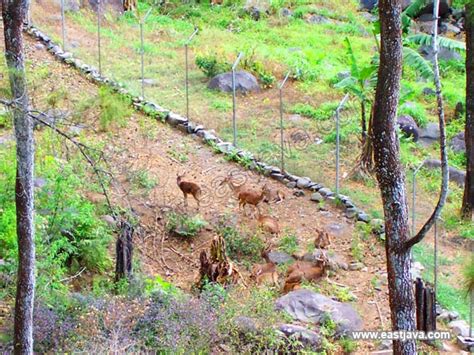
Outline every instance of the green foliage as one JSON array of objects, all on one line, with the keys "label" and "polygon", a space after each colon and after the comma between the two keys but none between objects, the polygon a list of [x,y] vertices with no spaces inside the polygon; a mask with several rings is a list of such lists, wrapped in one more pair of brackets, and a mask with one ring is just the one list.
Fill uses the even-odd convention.
[{"label": "green foliage", "polygon": [[298,240],[296,236],[292,234],[289,234],[282,237],[279,243],[279,249],[291,255],[298,251]]},{"label": "green foliage", "polygon": [[135,187],[147,190],[148,191],[152,190],[157,184],[157,182],[155,178],[149,176],[149,174],[147,170],[142,169],[140,170],[134,171],[130,173],[129,180]]},{"label": "green foliage", "polygon": [[133,112],[130,106],[129,100],[124,97],[113,92],[112,90],[105,86],[99,88],[97,101],[96,103],[100,110],[99,122],[102,130],[106,131],[110,124],[115,123],[119,124],[120,126],[125,124],[127,119]]},{"label": "green foliage", "polygon": [[[438,39],[438,46],[444,48],[460,52],[465,52],[466,48],[465,43],[463,42],[439,36]],[[424,33],[419,33],[417,34],[408,36],[404,39],[409,43],[411,43],[423,46],[423,45],[432,46],[433,41],[432,36]]]},{"label": "green foliage", "polygon": [[332,102],[326,102],[322,104],[317,108],[313,107],[312,105],[300,103],[295,104],[290,110],[293,113],[302,115],[306,117],[321,121],[327,120],[331,118],[334,114],[337,107],[338,103]]},{"label": "green foliage", "polygon": [[224,61],[219,61],[217,54],[198,54],[196,57],[195,62],[197,66],[206,76],[206,77],[211,78],[217,75],[225,72],[231,69],[231,65]]},{"label": "green foliage", "polygon": [[170,212],[167,216],[166,228],[168,232],[183,237],[187,238],[191,238],[197,235],[208,223],[198,215],[190,217],[186,214],[182,214],[174,212]]},{"label": "green foliage", "polygon": [[429,79],[433,79],[434,75],[433,69],[431,63],[421,56],[421,55],[418,51],[407,46],[404,46],[403,49],[404,64],[411,67],[419,73],[422,78]]},{"label": "green foliage", "polygon": [[408,115],[412,117],[420,127],[424,127],[428,123],[428,119],[425,108],[424,107],[417,103],[411,102],[409,103],[405,103],[407,104],[401,106],[399,110],[399,115]]},{"label": "green foliage", "polygon": [[470,257],[464,267],[463,273],[464,277],[464,287],[466,291],[467,294],[474,292],[474,258]]},{"label": "green foliage", "polygon": [[50,92],[46,97],[46,102],[50,108],[57,108],[63,101],[67,99],[68,93],[66,88],[62,87],[58,89]]},{"label": "green foliage", "polygon": [[230,258],[234,260],[243,261],[257,262],[261,260],[261,253],[265,245],[258,235],[242,235],[236,228],[229,226],[219,226],[218,233],[223,236],[226,243],[226,251]]}]

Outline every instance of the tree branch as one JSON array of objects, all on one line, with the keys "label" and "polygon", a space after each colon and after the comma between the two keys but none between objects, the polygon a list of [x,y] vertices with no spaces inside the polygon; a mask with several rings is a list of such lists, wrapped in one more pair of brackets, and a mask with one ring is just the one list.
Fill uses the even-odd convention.
[{"label": "tree branch", "polygon": [[439,217],[446,201],[448,190],[449,175],[447,149],[446,144],[445,118],[443,100],[441,89],[439,66],[438,59],[438,42],[437,40],[438,32],[439,6],[440,0],[435,0],[434,3],[433,15],[434,19],[433,30],[433,42],[432,40],[433,52],[434,80],[436,88],[437,103],[438,109],[438,117],[440,133],[440,150],[442,174],[442,179],[440,195],[436,206],[432,214],[417,234],[406,242],[403,246],[407,249],[409,249],[419,242],[421,242]]}]

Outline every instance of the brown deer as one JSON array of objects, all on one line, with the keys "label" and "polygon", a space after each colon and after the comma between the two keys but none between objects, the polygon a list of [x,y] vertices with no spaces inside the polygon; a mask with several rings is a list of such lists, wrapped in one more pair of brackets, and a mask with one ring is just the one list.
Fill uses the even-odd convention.
[{"label": "brown deer", "polygon": [[283,289],[283,293],[287,293],[295,289],[299,288],[303,280],[310,281],[318,281],[324,276],[326,271],[328,267],[328,260],[324,254],[316,263],[311,262],[307,262],[298,260],[288,268]]},{"label": "brown deer", "polygon": [[280,227],[278,221],[273,217],[266,215],[262,215],[258,212],[257,218],[258,224],[262,227],[263,231],[270,233],[270,234],[278,236],[280,233]]},{"label": "brown deer", "polygon": [[269,191],[265,197],[263,201],[263,202],[268,203],[273,203],[278,204],[282,202],[286,197],[286,196],[281,190],[273,188],[269,188]]},{"label": "brown deer", "polygon": [[199,209],[200,203],[201,189],[198,184],[194,183],[195,182],[187,181],[183,180],[185,173],[181,175],[177,175],[177,184],[184,196],[184,202],[186,207],[188,206],[187,195],[191,194],[196,201]]},{"label": "brown deer", "polygon": [[278,287],[278,274],[276,266],[273,262],[268,262],[264,264],[257,264],[252,267],[251,278],[255,280],[258,285],[265,284],[272,284]]},{"label": "brown deer", "polygon": [[317,235],[315,238],[314,244],[316,248],[321,249],[327,249],[330,245],[331,244],[329,235],[326,231],[320,230],[316,230]]},{"label": "brown deer", "polygon": [[220,185],[228,184],[232,191],[236,194],[239,201],[239,209],[241,208],[245,211],[245,206],[248,204],[252,205],[260,212],[258,205],[263,199],[266,194],[268,194],[268,188],[266,184],[260,190],[256,188],[246,184],[239,186],[234,183],[230,174],[222,181]]}]

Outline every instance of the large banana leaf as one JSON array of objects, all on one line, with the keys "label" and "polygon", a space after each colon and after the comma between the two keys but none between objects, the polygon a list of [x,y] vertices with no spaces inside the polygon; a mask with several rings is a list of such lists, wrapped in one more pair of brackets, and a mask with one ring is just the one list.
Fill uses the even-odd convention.
[{"label": "large banana leaf", "polygon": [[[466,48],[465,43],[447,38],[443,37],[438,37],[438,43],[439,47],[445,48],[450,50],[454,50],[460,52],[465,52]],[[415,44],[420,45],[425,45],[432,46],[432,36],[424,33],[421,33],[413,35],[407,36],[405,39],[406,42]]]},{"label": "large banana leaf", "polygon": [[405,64],[413,68],[418,72],[420,76],[426,79],[433,79],[434,72],[431,65],[429,61],[424,58],[415,50],[409,47],[403,47],[403,51],[404,63]]}]

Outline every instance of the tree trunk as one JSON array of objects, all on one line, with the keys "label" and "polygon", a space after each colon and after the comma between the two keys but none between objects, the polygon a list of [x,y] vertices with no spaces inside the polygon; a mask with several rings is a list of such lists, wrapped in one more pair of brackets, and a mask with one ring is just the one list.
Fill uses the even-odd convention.
[{"label": "tree trunk", "polygon": [[366,113],[365,101],[364,98],[361,102],[361,119],[362,137],[362,141],[361,139],[363,146],[365,143],[365,141],[367,136],[367,132]]},{"label": "tree trunk", "polygon": [[[393,330],[400,330],[411,331],[415,330],[415,315],[414,300],[410,270],[410,250],[404,247],[409,235],[408,211],[405,187],[405,177],[400,161],[399,142],[396,127],[396,120],[402,69],[402,43],[401,0],[380,0],[379,9],[381,28],[381,41],[380,62],[370,135],[372,139],[376,176],[380,187],[385,219],[387,271],[388,275],[389,298]],[[416,343],[412,340],[401,341],[394,339],[393,348],[395,354],[416,354]]]},{"label": "tree trunk", "polygon": [[9,73],[10,84],[13,98],[15,104],[13,108],[14,122],[17,150],[16,201],[17,232],[19,256],[14,325],[14,353],[19,354],[31,354],[33,350],[33,310],[35,279],[34,208],[33,178],[34,174],[34,143],[32,121],[28,113],[28,97],[25,74],[23,51],[22,28],[29,1],[11,0],[3,0],[2,7],[2,13],[4,25],[5,55]]},{"label": "tree trunk", "polygon": [[462,207],[462,215],[463,219],[472,221],[474,209],[474,3],[472,1],[466,4],[465,18],[466,38],[466,47],[467,51],[466,56],[466,76],[467,80],[466,89],[466,113],[465,136],[467,161],[465,186]]},{"label": "tree trunk", "polygon": [[133,237],[134,229],[132,225],[126,220],[122,220],[120,224],[120,234],[117,240],[116,245],[116,275],[115,280],[118,281],[123,278],[128,278],[132,273],[133,242]]}]

